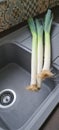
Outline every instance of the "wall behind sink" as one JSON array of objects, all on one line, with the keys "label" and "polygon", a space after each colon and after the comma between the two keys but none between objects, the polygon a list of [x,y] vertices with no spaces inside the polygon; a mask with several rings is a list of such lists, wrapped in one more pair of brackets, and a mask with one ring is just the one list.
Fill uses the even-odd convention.
[{"label": "wall behind sink", "polygon": [[0,32],[4,31],[4,30],[8,29],[17,24],[24,21],[25,20],[29,18],[27,17],[34,16],[35,16],[39,13],[41,13],[45,11],[45,9],[46,11],[48,7],[51,7],[59,4],[59,0],[3,0],[5,1],[1,1],[0,4]]}]

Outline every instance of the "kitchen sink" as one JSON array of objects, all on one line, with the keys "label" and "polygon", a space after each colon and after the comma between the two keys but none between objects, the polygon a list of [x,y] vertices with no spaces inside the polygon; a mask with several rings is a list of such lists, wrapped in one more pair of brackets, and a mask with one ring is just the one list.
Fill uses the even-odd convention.
[{"label": "kitchen sink", "polygon": [[[9,42],[4,42],[8,40],[6,40],[2,43],[1,41],[0,50],[0,130],[38,130],[58,103],[59,101],[59,86],[55,79],[46,79],[46,80],[42,82],[41,88],[39,91],[35,92],[33,92],[26,90],[26,87],[30,84],[31,62],[31,35],[28,36],[30,37],[24,38],[26,39],[21,42],[19,42],[20,37],[18,40],[13,38],[12,40],[9,40]],[[52,63],[52,71],[57,74],[57,67],[55,67]],[[56,33],[54,38],[51,38],[54,39],[58,34],[56,36]],[[54,42],[53,40],[51,41]],[[54,56],[53,59],[55,58]],[[27,43],[27,47],[26,45]]]}]

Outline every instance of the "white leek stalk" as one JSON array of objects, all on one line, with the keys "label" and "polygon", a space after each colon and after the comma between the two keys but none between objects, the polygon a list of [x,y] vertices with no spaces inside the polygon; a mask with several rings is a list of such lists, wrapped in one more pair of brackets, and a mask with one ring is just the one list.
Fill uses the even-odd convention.
[{"label": "white leek stalk", "polygon": [[43,62],[43,27],[41,23],[40,23],[38,19],[36,19],[36,23],[37,31],[38,42],[37,55],[37,85],[39,89],[41,86],[41,79],[39,77],[41,70],[42,72]]},{"label": "white leek stalk", "polygon": [[32,36],[32,49],[31,62],[31,81],[30,86],[27,87],[28,90],[36,91],[38,89],[37,86],[37,77],[36,79],[37,71],[37,36],[35,24],[32,18],[31,17],[28,21],[29,26]]},{"label": "white leek stalk", "polygon": [[51,10],[48,10],[45,18],[44,28],[45,40],[45,46],[44,59],[44,63],[42,71],[39,77],[42,79],[48,78],[53,76],[52,72],[50,71],[51,57],[51,46],[50,37],[50,33],[52,22],[53,17],[52,19],[52,17]]}]

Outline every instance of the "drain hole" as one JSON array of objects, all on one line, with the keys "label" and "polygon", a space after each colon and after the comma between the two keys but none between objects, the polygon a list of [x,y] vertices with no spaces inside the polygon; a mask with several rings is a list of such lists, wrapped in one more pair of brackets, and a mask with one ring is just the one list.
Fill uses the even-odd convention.
[{"label": "drain hole", "polygon": [[0,98],[1,100],[1,104],[6,106],[7,105],[8,105],[13,102],[14,96],[11,92],[5,91],[7,92],[2,93]]},{"label": "drain hole", "polygon": [[14,103],[16,99],[16,95],[14,91],[9,89],[4,89],[6,90],[1,91],[0,96],[0,105],[1,103],[0,108],[4,108],[9,107],[14,104]]}]

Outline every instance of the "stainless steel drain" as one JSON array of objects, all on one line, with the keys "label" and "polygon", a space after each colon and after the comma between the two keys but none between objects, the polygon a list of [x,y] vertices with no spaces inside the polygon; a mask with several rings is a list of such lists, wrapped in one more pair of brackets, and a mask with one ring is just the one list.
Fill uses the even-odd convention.
[{"label": "stainless steel drain", "polygon": [[6,90],[2,90],[0,93],[0,108],[7,108],[13,105],[16,100],[16,94],[13,90],[9,89],[4,89]]}]

